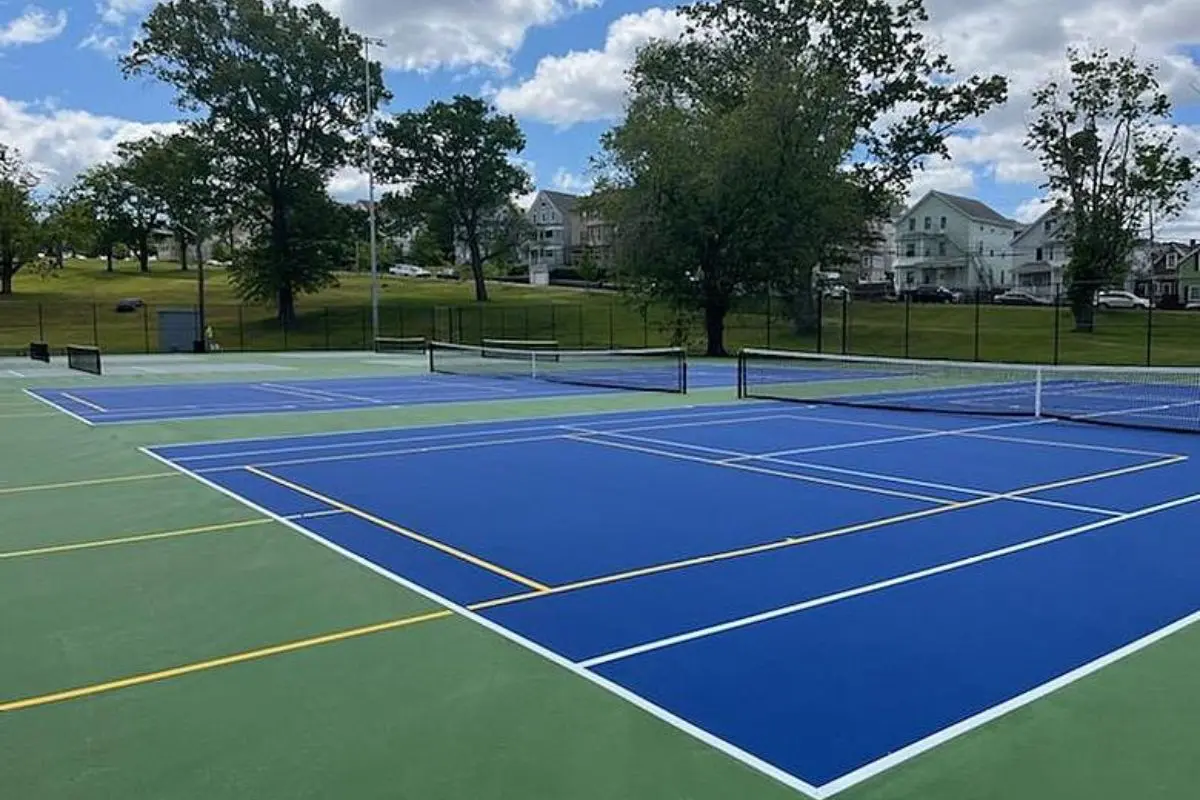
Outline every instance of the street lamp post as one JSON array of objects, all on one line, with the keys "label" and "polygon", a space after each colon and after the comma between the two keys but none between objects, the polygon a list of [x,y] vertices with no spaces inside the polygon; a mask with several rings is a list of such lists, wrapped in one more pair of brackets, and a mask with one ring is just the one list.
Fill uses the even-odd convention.
[{"label": "street lamp post", "polygon": [[376,228],[376,214],[374,190],[373,153],[373,139],[374,133],[371,82],[371,65],[369,51],[372,44],[381,47],[386,46],[382,40],[363,36],[365,74],[364,84],[366,103],[365,135],[366,141],[366,157],[368,184],[369,236],[371,287],[372,332],[372,342],[379,338],[379,293]]}]

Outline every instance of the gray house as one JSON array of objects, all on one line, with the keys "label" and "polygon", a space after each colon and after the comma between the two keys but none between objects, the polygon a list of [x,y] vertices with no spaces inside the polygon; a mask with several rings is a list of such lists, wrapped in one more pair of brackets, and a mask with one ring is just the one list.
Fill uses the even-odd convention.
[{"label": "gray house", "polygon": [[982,202],[937,191],[931,191],[900,216],[896,223],[896,259],[894,265],[898,286],[901,291],[920,285],[941,285],[951,289],[971,291],[1003,285],[1008,264],[1010,244],[1020,227],[1019,223],[1003,216]]}]

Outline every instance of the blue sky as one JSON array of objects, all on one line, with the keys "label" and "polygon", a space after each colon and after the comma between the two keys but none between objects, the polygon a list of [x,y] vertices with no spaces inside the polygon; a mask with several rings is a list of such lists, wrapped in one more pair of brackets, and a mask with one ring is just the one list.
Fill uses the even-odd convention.
[{"label": "blue sky", "polygon": [[[528,137],[527,160],[539,187],[586,191],[588,158],[596,152],[598,138],[620,113],[624,71],[637,47],[651,37],[675,35],[680,24],[670,4],[629,0],[321,0],[356,30],[383,38],[389,45],[378,53],[385,60],[393,110],[416,107],[457,93],[486,94],[502,109],[517,115]],[[1160,65],[1162,80],[1176,102],[1181,144],[1200,151],[1200,19],[1195,0],[1107,0],[1102,4],[1081,0],[926,0],[931,19],[928,33],[963,73],[1000,72],[1011,77],[1010,103],[981,120],[979,134],[951,141],[952,161],[934,164],[911,187],[915,197],[931,187],[977,197],[1008,215],[1029,219],[1040,209],[1037,164],[1021,145],[1031,88],[1061,66],[1067,45],[1104,45],[1123,51],[1135,44],[1141,57]],[[168,88],[141,79],[124,80],[115,59],[153,2],[133,0],[0,0],[0,139],[19,148],[52,181],[67,180],[80,169],[111,156],[117,140],[143,135],[177,117]],[[1200,204],[1193,204],[1170,232],[1178,236],[1200,238]],[[336,177],[332,189],[346,198],[363,193],[362,176],[347,172]]]}]

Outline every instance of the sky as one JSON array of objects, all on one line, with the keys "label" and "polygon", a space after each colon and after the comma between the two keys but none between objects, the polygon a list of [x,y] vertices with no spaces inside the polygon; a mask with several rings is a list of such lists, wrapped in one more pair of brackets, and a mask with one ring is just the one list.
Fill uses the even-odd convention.
[{"label": "sky", "polygon": [[[640,0],[320,0],[352,29],[387,42],[378,52],[393,99],[388,111],[406,110],[461,93],[482,95],[520,121],[529,142],[521,157],[539,188],[581,193],[590,189],[588,159],[597,152],[599,136],[620,118],[625,87],[624,73],[638,47],[651,38],[676,36],[682,26],[672,4]],[[1032,89],[1052,75],[1061,75],[1068,45],[1130,51],[1159,66],[1161,82],[1174,102],[1180,143],[1188,153],[1200,151],[1200,0],[925,0],[930,18],[926,32],[933,44],[948,55],[959,75],[1000,73],[1010,77],[1010,100],[972,124],[972,131],[948,141],[952,159],[929,164],[910,187],[910,199],[934,188],[981,199],[1003,214],[1028,222],[1045,208],[1037,159],[1023,147]],[[67,182],[82,169],[112,157],[117,142],[169,128],[177,115],[169,88],[144,79],[125,80],[116,64],[154,2],[137,0],[0,0],[0,141],[16,146],[50,186]],[[1200,239],[1200,195],[1179,218],[1156,229],[1159,238]],[[365,197],[365,178],[346,170],[333,178],[331,191],[346,200]]]}]

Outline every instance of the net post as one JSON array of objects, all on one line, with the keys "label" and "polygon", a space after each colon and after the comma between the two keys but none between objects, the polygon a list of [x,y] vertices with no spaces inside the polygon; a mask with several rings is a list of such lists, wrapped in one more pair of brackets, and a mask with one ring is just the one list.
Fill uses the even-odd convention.
[{"label": "net post", "polygon": [[538,376],[538,366],[537,361],[538,353],[535,351],[530,351],[531,378],[536,379]]},{"label": "net post", "polygon": [[745,399],[746,395],[746,388],[745,384],[746,372],[746,354],[744,349],[738,351],[737,360],[736,375],[737,399]]},{"label": "net post", "polygon": [[430,373],[436,373],[434,353],[436,348],[433,342],[431,341],[428,346],[427,350],[429,370]]},{"label": "net post", "polygon": [[1037,418],[1042,418],[1043,380],[1043,368],[1039,365],[1035,370],[1034,412],[1034,416]]},{"label": "net post", "polygon": [[1153,292],[1152,290],[1147,309],[1146,328],[1146,349],[1145,364],[1147,367],[1152,366],[1153,328],[1153,307],[1154,303]]}]

